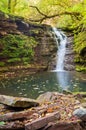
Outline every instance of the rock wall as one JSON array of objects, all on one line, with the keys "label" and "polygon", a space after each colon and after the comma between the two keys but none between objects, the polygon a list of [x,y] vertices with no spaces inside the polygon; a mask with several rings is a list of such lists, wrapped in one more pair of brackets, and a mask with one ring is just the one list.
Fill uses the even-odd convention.
[{"label": "rock wall", "polygon": [[74,59],[75,53],[73,47],[73,39],[74,41],[73,35],[69,34],[69,36],[67,33],[67,39],[66,50],[64,62],[64,69],[68,71],[74,71],[75,70],[75,66]]},{"label": "rock wall", "polygon": [[[50,69],[53,67],[48,67],[53,65],[51,64],[52,60],[55,56],[56,55],[57,47],[56,43],[54,39],[54,35],[52,31],[52,27],[48,25],[44,25],[34,24],[26,22],[25,21],[23,18],[16,17],[12,16],[10,16],[1,12],[0,13],[0,36],[1,38],[6,36],[8,34],[12,34],[21,35],[19,34],[27,35],[29,37],[34,37],[38,43],[34,50],[35,51],[34,60],[32,62],[33,64],[37,64],[38,66],[42,66],[42,70],[44,70],[42,71]],[[40,67],[39,72],[41,69]],[[1,56],[0,58],[1,60]]]}]

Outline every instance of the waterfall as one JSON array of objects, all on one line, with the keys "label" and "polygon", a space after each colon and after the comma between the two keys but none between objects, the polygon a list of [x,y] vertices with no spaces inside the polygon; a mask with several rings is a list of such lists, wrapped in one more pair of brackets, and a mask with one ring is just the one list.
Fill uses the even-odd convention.
[{"label": "waterfall", "polygon": [[54,34],[55,32],[55,37],[58,48],[57,54],[57,58],[56,67],[55,71],[63,71],[64,69],[64,60],[66,48],[67,38],[63,32],[58,30],[55,28],[53,28]]}]

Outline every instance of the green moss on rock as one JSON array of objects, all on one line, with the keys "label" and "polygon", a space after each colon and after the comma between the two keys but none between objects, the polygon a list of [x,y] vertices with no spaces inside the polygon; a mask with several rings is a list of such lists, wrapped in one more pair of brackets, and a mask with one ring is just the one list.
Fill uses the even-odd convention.
[{"label": "green moss on rock", "polygon": [[[4,63],[9,64],[12,63],[19,63],[19,62],[21,63],[28,62],[33,58],[34,54],[34,49],[33,49],[36,45],[37,43],[33,37],[29,37],[24,35],[15,35],[9,34],[0,39],[0,51],[1,49],[0,54],[1,65],[3,66],[5,65]],[[4,62],[3,61],[4,59]]]},{"label": "green moss on rock", "polygon": [[75,39],[74,44],[74,49],[76,53],[74,61],[75,61],[76,65],[76,70],[79,71],[85,71],[86,73],[86,31],[82,31],[84,32],[81,32],[74,36],[76,37],[73,39]]},{"label": "green moss on rock", "polygon": [[82,72],[80,71],[86,72],[86,66],[82,65],[76,65],[76,71]]}]

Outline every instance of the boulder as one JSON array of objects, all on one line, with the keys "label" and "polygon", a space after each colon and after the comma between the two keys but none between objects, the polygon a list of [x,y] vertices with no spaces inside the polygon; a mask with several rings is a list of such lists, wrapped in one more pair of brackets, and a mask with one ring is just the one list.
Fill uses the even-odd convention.
[{"label": "boulder", "polygon": [[60,93],[54,92],[46,92],[46,93],[39,95],[39,98],[38,96],[37,101],[41,103],[50,102],[56,100],[57,100],[58,96],[59,94],[60,96]]},{"label": "boulder", "polygon": [[18,107],[23,108],[35,106],[39,105],[39,104],[36,100],[27,98],[19,97],[15,97],[3,95],[0,95],[0,103],[1,103],[8,106],[14,107]]},{"label": "boulder", "polygon": [[81,120],[86,121],[86,108],[80,107],[82,108],[77,109],[73,112],[73,116],[74,115],[81,119]]}]

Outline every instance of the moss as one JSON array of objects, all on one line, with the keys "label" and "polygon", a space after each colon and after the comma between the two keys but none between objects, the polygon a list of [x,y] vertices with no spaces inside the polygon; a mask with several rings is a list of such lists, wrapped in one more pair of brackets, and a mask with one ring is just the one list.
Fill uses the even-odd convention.
[{"label": "moss", "polygon": [[8,64],[15,63],[22,63],[27,62],[29,63],[32,59],[34,55],[34,48],[37,44],[37,43],[33,37],[29,37],[24,35],[16,35],[8,34],[8,35],[0,39],[0,48],[1,46],[0,50],[1,48],[0,55],[1,65],[4,66],[5,64],[3,62],[3,58],[6,64],[10,63]]},{"label": "moss", "polygon": [[86,46],[86,31],[84,31],[79,33],[76,35],[75,33],[74,40],[74,48],[75,52],[81,56],[83,56],[83,59],[86,55],[86,48],[85,50]]},{"label": "moss", "polygon": [[86,72],[86,66],[82,65],[76,65],[76,71],[82,72],[80,71]]},{"label": "moss", "polygon": [[85,71],[86,73],[86,31],[82,31],[84,32],[80,32],[76,35],[75,33],[74,40],[74,50],[76,53],[74,61],[76,64],[76,70],[79,71]]},{"label": "moss", "polygon": [[6,61],[9,63],[21,62],[21,59],[19,58],[13,58]]},{"label": "moss", "polygon": [[3,67],[5,64],[5,62],[0,62],[0,67]]},{"label": "moss", "polygon": [[74,95],[79,94],[86,94],[86,92],[73,92],[73,94],[76,94]]}]

